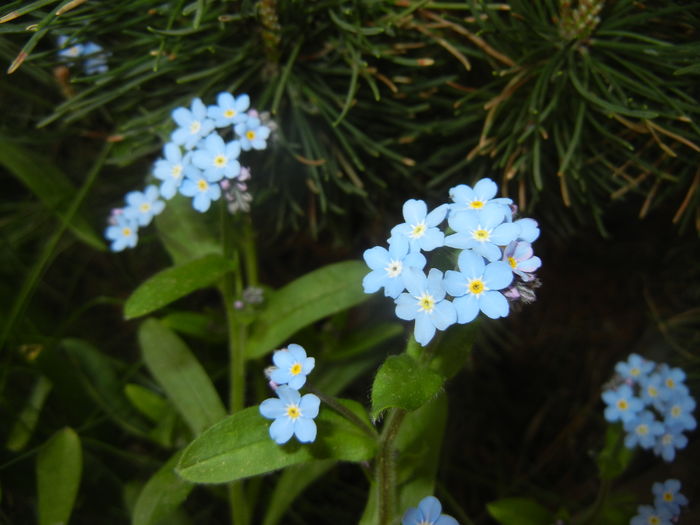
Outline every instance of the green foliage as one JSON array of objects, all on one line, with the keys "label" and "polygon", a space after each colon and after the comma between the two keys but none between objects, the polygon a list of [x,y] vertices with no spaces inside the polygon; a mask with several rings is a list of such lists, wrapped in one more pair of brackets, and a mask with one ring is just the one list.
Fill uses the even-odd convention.
[{"label": "green foliage", "polygon": [[53,435],[42,447],[36,459],[36,466],[39,525],[53,525],[68,522],[75,503],[82,474],[82,453],[80,439],[73,429],[66,427]]},{"label": "green foliage", "polygon": [[18,415],[16,420],[9,434],[5,445],[8,450],[15,452],[23,449],[31,438],[38,422],[40,413],[51,391],[53,384],[44,376],[40,376],[36,381],[33,387],[30,395],[26,402],[24,407]]},{"label": "green foliage", "polygon": [[[258,407],[253,406],[227,417],[195,439],[184,451],[177,468],[178,474],[184,479],[199,483],[224,483],[280,469],[289,466],[314,460],[331,459],[359,462],[373,457],[376,446],[375,441],[359,428],[327,407],[322,408],[316,420],[318,431],[316,442],[308,445],[302,445],[293,440],[284,446],[278,445],[270,439],[268,431],[270,422],[260,415]],[[366,421],[365,411],[358,403],[351,401],[341,402],[357,416]]]},{"label": "green foliage", "polygon": [[634,456],[634,451],[624,446],[623,444],[625,432],[621,424],[609,424],[606,430],[604,447],[598,455],[597,460],[600,478],[604,480],[612,480],[617,478],[626,470]]},{"label": "green foliage", "polygon": [[525,498],[505,498],[487,504],[487,509],[490,515],[501,525],[548,525],[552,523],[553,517],[549,511],[534,500]]}]

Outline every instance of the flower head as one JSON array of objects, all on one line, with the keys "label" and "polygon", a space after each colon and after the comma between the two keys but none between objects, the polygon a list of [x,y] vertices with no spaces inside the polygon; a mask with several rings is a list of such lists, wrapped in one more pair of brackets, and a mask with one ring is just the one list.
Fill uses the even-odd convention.
[{"label": "flower head", "polygon": [[541,267],[541,261],[539,257],[533,255],[533,251],[530,243],[523,241],[512,241],[505,249],[503,255],[503,261],[509,264],[513,272],[526,282],[531,281],[535,278],[534,272]]},{"label": "flower head", "polygon": [[189,165],[190,154],[188,153],[183,157],[181,149],[177,144],[170,142],[163,147],[164,158],[156,160],[153,171],[153,175],[158,179],[162,181],[160,188],[160,193],[162,197],[169,200],[175,195],[184,177],[185,169]]},{"label": "flower head", "polygon": [[127,218],[135,220],[139,226],[146,226],[151,222],[154,216],[162,212],[165,205],[163,201],[159,200],[159,192],[155,185],[148,185],[143,192],[136,191],[128,192],[125,198],[128,206],[124,208],[124,214]]},{"label": "flower head", "polygon": [[638,514],[630,520],[630,525],[672,525],[671,518],[672,520],[672,513],[664,508],[660,509],[647,505],[642,505],[638,507]]},{"label": "flower head", "polygon": [[266,140],[269,136],[270,132],[270,128],[261,124],[260,118],[254,117],[249,117],[245,121],[235,124],[234,128],[235,132],[239,137],[241,147],[245,152],[252,149],[261,150],[267,148]]},{"label": "flower head", "polygon": [[402,519],[402,525],[458,525],[458,523],[452,516],[441,514],[442,510],[441,504],[439,500],[433,496],[427,496],[420,501],[417,508],[409,508],[404,515]]},{"label": "flower head", "polygon": [[415,252],[420,250],[429,251],[444,245],[444,233],[436,227],[444,220],[449,208],[445,203],[427,214],[427,205],[423,200],[410,199],[403,204],[403,215],[405,222],[392,228],[390,243],[399,242],[395,237],[402,237],[409,242],[411,252]]},{"label": "flower head", "polygon": [[684,495],[680,493],[681,485],[680,481],[676,479],[669,479],[662,483],[658,482],[653,484],[652,491],[655,497],[654,503],[657,508],[665,508],[674,515],[680,514],[681,506],[688,505],[688,499]]},{"label": "flower head", "polygon": [[654,415],[650,411],[645,410],[624,421],[624,428],[627,433],[625,440],[625,446],[630,449],[635,447],[638,443],[643,449],[651,449],[654,445],[658,436],[662,435],[664,431],[664,427],[660,422],[655,420]]},{"label": "flower head", "polygon": [[462,211],[449,215],[448,222],[450,226],[456,233],[445,237],[445,245],[461,249],[470,249],[492,262],[500,259],[502,255],[500,246],[505,246],[517,239],[521,228],[513,222],[505,222],[505,207],[494,204],[490,204],[479,210],[472,210]]},{"label": "flower head", "polygon": [[654,446],[654,453],[661,456],[667,463],[675,460],[676,450],[684,449],[687,445],[688,439],[683,433],[684,429],[681,425],[674,424],[664,426],[664,432],[658,437]]},{"label": "flower head", "polygon": [[262,402],[259,409],[261,414],[268,419],[274,419],[269,429],[270,437],[278,444],[284,444],[294,435],[300,442],[305,443],[313,442],[316,438],[317,430],[314,419],[319,413],[320,399],[313,394],[300,395],[298,391],[283,384],[276,389],[277,398],[269,398]]},{"label": "flower head", "polygon": [[208,135],[214,128],[214,123],[211,119],[207,118],[207,110],[200,98],[196,98],[192,100],[190,109],[180,107],[173,110],[172,117],[179,127],[172,133],[171,138],[173,143],[184,146],[188,150],[192,149],[200,140]]},{"label": "flower head", "polygon": [[464,210],[478,210],[482,209],[489,204],[496,204],[504,207],[504,210],[510,218],[510,206],[513,201],[509,198],[494,198],[498,190],[497,184],[489,178],[485,178],[478,181],[473,188],[464,184],[457,185],[449,190],[449,195],[454,203],[450,205],[451,214]]},{"label": "flower head", "polygon": [[642,381],[654,368],[655,365],[653,361],[646,360],[636,353],[632,353],[628,357],[627,361],[623,361],[616,364],[615,369],[618,374],[625,379],[629,379],[636,382]]},{"label": "flower head", "polygon": [[623,384],[616,389],[603,392],[602,397],[603,401],[608,405],[605,410],[604,414],[607,421],[611,422],[620,421],[624,422],[634,418],[636,414],[643,409],[643,405],[642,401],[633,395],[633,392],[629,385]]},{"label": "flower head", "polygon": [[226,92],[222,92],[217,95],[217,105],[208,106],[207,111],[207,116],[214,121],[216,127],[220,128],[243,122],[248,118],[246,111],[250,105],[249,95],[245,94],[235,97],[230,93]]},{"label": "flower head", "polygon": [[389,250],[378,246],[365,250],[363,256],[365,261],[372,271],[363,278],[364,293],[373,293],[383,287],[385,296],[396,299],[405,289],[403,275],[405,269],[410,267],[422,270],[426,263],[426,258],[419,252],[409,252],[409,244],[404,237],[396,237],[389,245]]},{"label": "flower head", "polygon": [[233,141],[226,144],[218,133],[212,133],[206,137],[198,149],[194,150],[192,157],[192,163],[196,166],[204,171],[204,176],[210,181],[218,181],[224,178],[230,179],[236,177],[240,174],[241,168],[238,158],[240,153],[240,145],[238,141]]},{"label": "flower head", "polygon": [[221,195],[221,191],[220,187],[216,182],[212,182],[207,179],[204,174],[195,168],[188,170],[186,176],[179,189],[181,194],[189,197],[193,197],[193,205],[194,209],[200,212],[205,212],[209,209],[211,202],[219,199]]},{"label": "flower head", "polygon": [[312,371],[315,365],[315,359],[306,355],[304,348],[297,344],[291,344],[285,349],[274,351],[273,358],[273,362],[277,368],[271,372],[270,379],[279,385],[288,384],[289,387],[297,390],[305,384],[307,375]]},{"label": "flower head", "polygon": [[135,247],[138,241],[138,224],[136,220],[128,217],[123,213],[114,213],[112,217],[113,224],[108,227],[105,232],[105,237],[112,242],[110,249],[115,252],[122,251],[127,247],[131,248]]}]

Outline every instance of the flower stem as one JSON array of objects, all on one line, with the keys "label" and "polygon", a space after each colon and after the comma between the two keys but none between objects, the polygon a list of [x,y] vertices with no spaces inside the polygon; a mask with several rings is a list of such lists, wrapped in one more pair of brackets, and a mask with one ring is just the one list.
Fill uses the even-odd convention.
[{"label": "flower stem", "polygon": [[377,439],[379,436],[374,427],[368,424],[346,407],[340,403],[335,398],[326,395],[307,384],[307,389],[321,399],[321,401],[331,407],[335,411],[344,417],[359,428],[364,432],[374,439]]},{"label": "flower stem", "polygon": [[395,408],[390,410],[379,440],[379,450],[375,467],[375,472],[378,508],[378,525],[389,525],[393,523],[396,512],[396,451],[394,447],[394,442],[406,413],[405,409]]}]

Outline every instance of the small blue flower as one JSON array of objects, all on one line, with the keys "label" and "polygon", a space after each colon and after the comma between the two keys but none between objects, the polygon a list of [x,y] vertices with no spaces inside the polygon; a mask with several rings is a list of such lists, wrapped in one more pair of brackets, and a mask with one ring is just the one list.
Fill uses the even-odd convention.
[{"label": "small blue flower", "polygon": [[[661,395],[663,388],[662,378],[657,372],[652,374],[643,376],[633,376],[638,378],[642,400],[648,405],[652,406],[662,413],[664,409],[664,402]],[[619,366],[627,363],[618,363],[616,369],[622,376],[631,379],[629,370]],[[635,368],[631,368],[633,373]]]},{"label": "small blue flower", "polygon": [[486,265],[483,258],[475,253],[465,249],[460,254],[458,260],[459,272],[450,270],[446,272],[445,281],[446,291],[456,298],[453,301],[457,314],[457,319],[460,324],[471,322],[481,311],[492,319],[507,316],[509,311],[508,301],[503,294],[498,291],[504,289],[512,282],[513,274],[508,263],[498,261]]},{"label": "small blue flower", "polygon": [[509,198],[494,198],[498,190],[497,184],[489,178],[485,178],[478,181],[473,188],[464,184],[457,185],[449,190],[449,195],[455,204],[450,205],[451,214],[464,210],[478,210],[482,209],[488,204],[496,204],[504,207],[504,212],[510,213],[510,206],[513,201]]},{"label": "small blue flower", "polygon": [[624,443],[626,447],[631,449],[638,445],[645,449],[651,449],[654,445],[658,436],[662,435],[664,431],[664,426],[659,422],[655,420],[654,415],[650,412],[645,410],[635,416],[624,421],[624,428],[627,433]]},{"label": "small blue flower", "polygon": [[441,504],[439,500],[431,495],[422,499],[419,503],[417,508],[409,508],[404,515],[402,519],[402,525],[460,525],[452,516],[441,514],[442,510]]},{"label": "small blue flower", "polygon": [[521,230],[519,226],[510,222],[505,222],[504,207],[491,204],[480,210],[468,210],[449,215],[448,222],[451,228],[457,233],[445,237],[445,244],[451,247],[463,249],[470,249],[492,262],[501,259],[502,253],[499,246],[505,246],[517,239]]},{"label": "small blue flower", "polygon": [[135,220],[140,227],[147,226],[151,222],[154,216],[162,212],[165,206],[164,202],[158,199],[160,193],[155,185],[148,185],[143,192],[135,191],[127,193],[125,199],[128,206],[124,208],[124,214],[127,218]]},{"label": "small blue flower", "polygon": [[666,425],[677,425],[686,430],[694,430],[697,425],[696,421],[692,414],[696,406],[695,400],[686,393],[678,391],[671,397],[666,400],[666,410],[664,414],[664,421]]},{"label": "small blue flower", "polygon": [[154,176],[163,182],[160,187],[160,192],[162,197],[169,200],[175,195],[184,177],[184,173],[185,169],[189,163],[189,152],[183,157],[181,149],[177,144],[170,142],[165,144],[163,150],[165,158],[158,159],[155,163],[153,172]]},{"label": "small blue flower", "polygon": [[659,373],[662,378],[663,388],[661,392],[661,397],[664,399],[668,399],[675,396],[677,392],[684,395],[690,395],[687,387],[684,383],[686,376],[684,371],[679,368],[671,368],[665,364],[661,364],[659,368]]},{"label": "small blue flower", "polygon": [[97,73],[104,73],[108,71],[108,67],[106,63],[106,58],[103,52],[103,48],[97,44],[90,42],[83,44],[74,44],[67,47],[63,47],[69,42],[69,37],[62,35],[57,38],[57,44],[60,49],[58,53],[60,57],[71,59],[75,59],[83,57],[88,57],[83,64],[83,69],[85,73],[89,75]]},{"label": "small blue flower", "polygon": [[307,375],[312,371],[315,365],[315,359],[306,355],[304,348],[297,344],[291,344],[285,349],[275,351],[273,355],[273,361],[277,368],[271,371],[270,379],[275,383],[279,385],[287,384],[290,388],[298,390],[305,384]]},{"label": "small blue flower", "polygon": [[414,337],[423,346],[428,344],[435,334],[436,329],[443,330],[455,323],[457,316],[454,305],[449,301],[445,299],[446,292],[443,283],[443,276],[442,271],[432,268],[427,277],[422,271],[411,268],[407,268],[404,279],[408,293],[402,293],[396,300],[395,314],[402,320],[415,320]]},{"label": "small blue flower", "polygon": [[410,199],[403,204],[403,215],[405,222],[398,225],[391,229],[391,233],[392,239],[397,236],[401,236],[408,240],[410,247],[410,251],[415,252],[420,250],[429,251],[444,245],[444,233],[437,227],[444,219],[448,210],[448,205],[444,204],[438,207],[429,213],[427,213],[427,205],[423,200]]},{"label": "small blue flower", "polygon": [[262,125],[260,119],[256,117],[249,117],[245,121],[235,124],[234,128],[235,132],[240,138],[240,145],[243,150],[247,151],[252,149],[261,150],[265,149],[267,145],[265,140],[269,137],[270,129],[266,126]]},{"label": "small blue flower", "polygon": [[624,384],[613,390],[607,390],[602,393],[602,399],[608,405],[605,410],[604,415],[605,419],[609,422],[621,421],[625,422],[635,417],[637,413],[643,409],[643,405],[642,401],[633,395],[633,392],[629,385]]},{"label": "small blue flower", "polygon": [[363,278],[364,293],[373,293],[383,287],[385,296],[396,299],[405,289],[403,274],[405,269],[411,267],[422,270],[426,263],[425,257],[417,252],[409,252],[409,244],[404,237],[394,237],[392,242],[390,242],[388,250],[382,247],[374,247],[364,251],[363,258],[372,271]]},{"label": "small blue flower", "polygon": [[512,241],[505,249],[503,255],[503,261],[508,263],[514,273],[521,277],[524,282],[532,281],[536,277],[533,273],[541,267],[541,259],[535,255],[529,242],[521,241]]},{"label": "small blue flower", "polygon": [[220,128],[244,122],[248,117],[246,112],[250,105],[249,95],[245,94],[235,97],[230,93],[226,92],[220,92],[217,97],[217,105],[208,106],[207,111],[207,116],[214,121],[215,125]]},{"label": "small blue flower", "polygon": [[221,196],[221,189],[218,183],[210,181],[198,169],[194,168],[186,171],[186,176],[179,189],[181,194],[189,197],[193,197],[193,208],[202,213],[208,210],[212,201],[218,200]]},{"label": "small blue flower", "polygon": [[655,504],[657,508],[665,508],[674,515],[679,515],[682,506],[688,505],[688,499],[684,495],[680,493],[681,485],[680,481],[676,479],[669,479],[662,483],[654,483],[652,487],[652,492],[655,497]]},{"label": "small blue flower", "polygon": [[276,389],[276,393],[279,399],[269,398],[262,402],[259,408],[261,415],[268,419],[274,419],[269,429],[270,437],[278,444],[285,444],[294,434],[299,442],[306,443],[312,442],[316,439],[317,428],[313,419],[318,415],[320,403],[319,398],[313,394],[306,394],[302,397],[298,391],[283,384]]},{"label": "small blue flower", "polygon": [[633,353],[628,356],[627,361],[623,361],[616,364],[615,369],[620,376],[625,379],[629,379],[635,382],[640,382],[654,369],[655,365],[654,361],[647,360],[637,354]]},{"label": "small blue flower", "polygon": [[214,123],[211,119],[207,118],[207,110],[200,98],[194,98],[191,104],[191,109],[181,107],[174,109],[171,115],[173,119],[179,126],[171,135],[171,139],[174,144],[183,146],[190,151],[200,140],[208,135],[214,128]]},{"label": "small blue flower", "polygon": [[688,441],[687,437],[683,433],[683,426],[677,425],[665,425],[664,433],[658,437],[654,446],[654,453],[661,456],[667,463],[675,460],[676,450],[684,449],[687,445]]},{"label": "small blue flower", "polygon": [[206,137],[199,149],[195,150],[192,155],[192,163],[199,168],[203,170],[206,178],[210,181],[218,181],[225,177],[229,179],[237,177],[240,173],[241,169],[240,163],[237,160],[240,154],[240,145],[238,141],[234,141],[227,143],[215,132]]},{"label": "small blue flower", "polygon": [[671,520],[673,516],[666,508],[658,509],[648,505],[642,505],[638,507],[638,514],[630,520],[630,525],[672,525]]},{"label": "small blue flower", "polygon": [[133,249],[138,241],[138,224],[136,220],[126,217],[122,210],[118,210],[120,212],[113,215],[114,224],[108,227],[105,232],[105,237],[112,242],[110,249],[115,252],[121,251],[128,247]]}]

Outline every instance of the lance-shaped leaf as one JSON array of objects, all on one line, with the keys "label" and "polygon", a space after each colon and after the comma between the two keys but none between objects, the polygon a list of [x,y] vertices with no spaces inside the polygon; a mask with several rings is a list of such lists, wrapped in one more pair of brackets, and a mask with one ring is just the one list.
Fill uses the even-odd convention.
[{"label": "lance-shaped leaf", "polygon": [[49,525],[64,524],[68,522],[75,502],[80,482],[82,470],[82,454],[79,436],[70,428],[66,427],[53,435],[40,450],[36,460],[37,489],[38,495],[39,525]]},{"label": "lance-shaped leaf", "polygon": [[235,264],[231,261],[218,254],[211,254],[161,271],[142,283],[131,295],[126,302],[124,310],[125,319],[130,319],[150,313],[166,305],[195,291],[209,286],[217,282],[224,274],[235,269]]},{"label": "lance-shaped leaf", "polygon": [[487,509],[489,513],[496,521],[502,525],[547,525],[552,523],[554,519],[551,513],[544,507],[534,500],[525,498],[504,498],[487,504]]},{"label": "lance-shaped leaf", "polygon": [[389,408],[400,408],[411,411],[419,408],[438,394],[442,387],[444,380],[442,376],[433,370],[421,366],[417,361],[407,354],[391,356],[381,365],[375,378],[372,389],[372,406],[371,415],[374,420],[385,410]]},{"label": "lance-shaped leaf", "polygon": [[[257,475],[308,461],[322,459],[335,459],[349,461],[363,461],[375,456],[376,440],[356,426],[326,406],[322,406],[319,415],[315,420],[318,430],[316,440],[310,444],[301,444],[294,439],[283,445],[277,445],[269,436],[270,420],[265,419],[259,412],[259,407],[253,406],[231,415],[209,429],[191,443],[185,450],[177,468],[178,474],[188,481],[200,483],[222,483]],[[360,404],[349,401],[342,401],[345,406],[364,419],[367,415]]]},{"label": "lance-shaped leaf", "polygon": [[303,276],[274,293],[269,299],[266,306],[253,326],[247,349],[249,359],[259,357],[271,351],[299,330],[323,318],[356,305],[367,299],[368,295],[364,293],[361,284],[363,276],[368,272],[367,266],[359,261],[346,261],[326,266]]},{"label": "lance-shaped leaf", "polygon": [[139,328],[139,338],[144,360],[148,368],[194,433],[198,434],[224,417],[226,412],[221,400],[205,370],[183,341],[173,332],[154,319],[146,319]]}]

